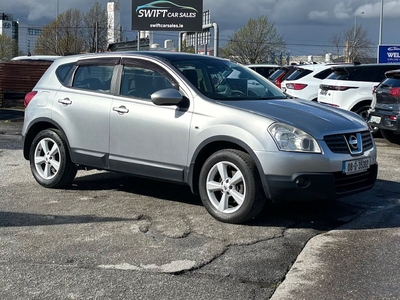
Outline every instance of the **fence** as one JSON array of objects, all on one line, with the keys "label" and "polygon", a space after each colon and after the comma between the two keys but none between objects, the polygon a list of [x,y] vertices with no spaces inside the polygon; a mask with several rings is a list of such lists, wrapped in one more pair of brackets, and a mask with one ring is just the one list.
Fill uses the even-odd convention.
[{"label": "fence", "polygon": [[19,61],[18,61],[0,61],[0,107],[22,107],[25,95],[31,91],[37,82],[50,65],[52,62]]}]

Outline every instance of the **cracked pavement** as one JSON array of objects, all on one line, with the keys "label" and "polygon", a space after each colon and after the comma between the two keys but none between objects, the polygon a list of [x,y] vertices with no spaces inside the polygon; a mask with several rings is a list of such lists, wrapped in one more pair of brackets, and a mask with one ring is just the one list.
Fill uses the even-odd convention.
[{"label": "cracked pavement", "polygon": [[372,192],[357,196],[356,202],[350,199],[328,203],[304,203],[267,206],[258,218],[244,225],[225,224],[214,220],[201,205],[200,199],[191,193],[188,187],[100,171],[79,171],[72,187],[60,190],[46,189],[37,184],[30,173],[29,163],[22,158],[20,128],[23,123],[0,121],[0,273],[0,299],[203,299],[269,299],[282,281],[307,242],[313,237],[342,225],[354,219],[368,207]]}]

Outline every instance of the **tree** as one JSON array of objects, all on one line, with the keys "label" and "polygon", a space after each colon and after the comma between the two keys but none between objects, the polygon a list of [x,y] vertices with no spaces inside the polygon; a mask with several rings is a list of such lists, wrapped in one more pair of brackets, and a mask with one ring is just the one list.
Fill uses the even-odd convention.
[{"label": "tree", "polygon": [[344,61],[348,62],[352,62],[356,61],[361,62],[369,62],[374,55],[375,50],[373,47],[374,44],[370,41],[368,37],[368,32],[360,25],[350,27],[343,32],[339,34],[333,34],[329,41],[332,47],[336,49],[338,55],[341,47],[343,50]]},{"label": "tree", "polygon": [[84,51],[84,36],[82,27],[83,21],[82,15],[78,9],[71,9],[57,16],[57,19],[46,26],[44,28],[36,43],[35,53],[39,54],[58,55],[62,55],[74,53],[79,53]]},{"label": "tree", "polygon": [[341,51],[343,43],[342,38],[343,37],[339,34],[333,34],[329,40],[329,43],[333,46],[335,55],[336,57],[337,58],[341,56]]},{"label": "tree", "polygon": [[280,53],[285,52],[286,45],[282,36],[279,35],[276,30],[273,23],[269,23],[267,16],[261,16],[256,19],[250,19],[245,27],[243,27],[236,31],[229,40],[226,46],[221,48],[221,52],[222,56],[243,64],[253,64],[258,63],[271,62],[271,58],[276,57],[275,53]]},{"label": "tree", "polygon": [[39,54],[56,55],[64,55],[74,53],[102,51],[106,50],[108,42],[107,39],[107,13],[105,8],[102,8],[100,4],[96,1],[90,10],[85,14],[76,9],[70,9],[57,16],[56,20],[50,23],[44,27],[36,43],[35,49],[35,53]]},{"label": "tree", "polygon": [[347,41],[348,45],[346,48],[348,49],[348,62],[359,61],[368,61],[372,56],[373,43],[368,39],[368,32],[361,26],[363,25],[359,25],[351,28],[345,32],[344,36],[344,40]]},{"label": "tree", "polygon": [[0,60],[3,59],[10,59],[17,55],[14,55],[15,53],[16,42],[12,40],[13,39],[5,34],[0,34]]},{"label": "tree", "polygon": [[86,30],[85,31],[85,48],[87,52],[105,51],[108,45],[107,34],[107,22],[108,18],[106,9],[101,6],[97,0],[90,10],[90,11],[83,15],[83,21],[85,25]]}]

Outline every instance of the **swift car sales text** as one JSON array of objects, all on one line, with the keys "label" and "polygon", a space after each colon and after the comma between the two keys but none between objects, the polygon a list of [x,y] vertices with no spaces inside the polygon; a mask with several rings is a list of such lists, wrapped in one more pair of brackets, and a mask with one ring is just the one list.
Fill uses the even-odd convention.
[{"label": "swift car sales text", "polygon": [[170,12],[166,9],[156,9],[148,10],[142,9],[138,11],[138,17],[141,18],[143,17],[148,18],[155,18],[159,17],[166,18],[164,17],[173,18],[195,18],[197,13],[193,12]]}]

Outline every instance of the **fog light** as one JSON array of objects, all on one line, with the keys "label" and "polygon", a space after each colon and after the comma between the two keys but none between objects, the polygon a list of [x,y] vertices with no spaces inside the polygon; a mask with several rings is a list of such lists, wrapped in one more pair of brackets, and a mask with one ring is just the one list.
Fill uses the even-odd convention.
[{"label": "fog light", "polygon": [[295,181],[296,186],[300,188],[305,188],[309,186],[310,185],[310,181],[308,177],[302,176],[300,176],[296,178]]}]

